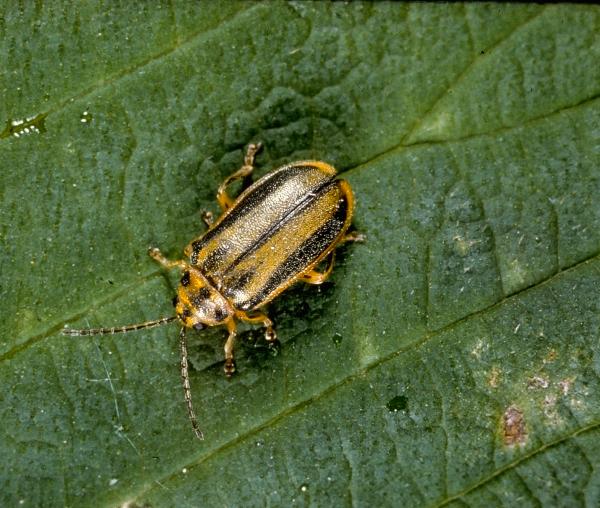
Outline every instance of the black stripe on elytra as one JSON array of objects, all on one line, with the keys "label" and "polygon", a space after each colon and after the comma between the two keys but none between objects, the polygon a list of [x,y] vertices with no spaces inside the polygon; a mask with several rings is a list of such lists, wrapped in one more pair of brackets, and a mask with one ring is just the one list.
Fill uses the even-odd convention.
[{"label": "black stripe on elytra", "polygon": [[288,183],[289,179],[301,174],[308,169],[316,169],[312,166],[293,166],[286,168],[286,170],[278,171],[270,175],[266,175],[265,180],[239,203],[230,212],[215,228],[209,231],[200,239],[192,243],[191,264],[196,265],[199,251],[209,242],[228,228],[238,220],[249,214],[253,213],[258,206],[267,199],[269,195]]},{"label": "black stripe on elytra", "polygon": [[[223,241],[223,242],[216,247],[213,251],[209,253],[203,263],[202,270],[207,274],[218,271],[219,264],[221,264],[223,258],[226,256],[230,249],[230,244]],[[191,260],[191,264],[197,264],[197,256],[201,250],[196,250],[192,253]]]},{"label": "black stripe on elytra", "polygon": [[332,178],[324,182],[318,187],[306,194],[287,214],[282,220],[272,225],[264,234],[260,236],[252,246],[231,262],[227,269],[228,270],[235,268],[238,265],[246,258],[254,253],[280,230],[285,227],[288,223],[308,208],[321,197],[328,192],[337,181]]},{"label": "black stripe on elytra", "polygon": [[339,201],[338,208],[330,219],[295,250],[273,273],[262,288],[246,302],[238,307],[242,310],[249,310],[259,305],[267,299],[269,295],[287,281],[304,270],[329,247],[339,234],[345,223],[348,211],[348,202],[345,195]]}]

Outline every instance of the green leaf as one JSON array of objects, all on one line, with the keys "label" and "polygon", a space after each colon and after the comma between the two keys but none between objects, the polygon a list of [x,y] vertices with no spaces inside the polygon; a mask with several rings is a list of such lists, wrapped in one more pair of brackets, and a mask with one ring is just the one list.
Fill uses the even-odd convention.
[{"label": "green leaf", "polygon": [[[124,4],[7,2],[0,16],[0,54],[2,58],[0,118],[7,126],[0,135],[0,261],[2,309],[0,323],[0,505],[7,506],[438,506],[446,505],[597,506],[600,502],[600,15],[598,6],[469,4],[319,3],[170,3]],[[189,333],[192,391],[205,442],[195,440],[187,419],[179,377],[176,325],[120,336],[76,338],[59,335],[62,327],[113,326],[171,315],[177,273],[166,273],[145,254],[150,244],[176,259],[186,244],[202,232],[201,210],[218,211],[213,195],[220,182],[241,164],[244,145],[259,139],[266,145],[258,160],[259,176],[287,161],[310,157],[331,162],[350,181],[356,195],[355,225],[368,241],[341,247],[332,280],[319,288],[297,285],[268,306],[282,343],[278,355],[266,348],[260,329],[245,327],[237,347],[238,374],[229,381],[222,374],[224,329]]]}]

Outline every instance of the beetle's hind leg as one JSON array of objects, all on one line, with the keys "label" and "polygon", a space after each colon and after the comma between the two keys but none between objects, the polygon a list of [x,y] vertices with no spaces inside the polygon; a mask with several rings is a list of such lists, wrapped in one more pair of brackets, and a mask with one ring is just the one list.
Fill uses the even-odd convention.
[{"label": "beetle's hind leg", "polygon": [[333,250],[329,255],[329,259],[327,267],[324,272],[319,272],[315,270],[311,270],[303,274],[301,279],[305,282],[310,284],[319,285],[326,281],[332,272],[335,260],[335,253]]},{"label": "beetle's hind leg", "polygon": [[[301,280],[310,284],[319,285],[326,281],[329,276],[331,275],[335,261],[335,251],[332,251],[327,258],[329,258],[327,267],[324,272],[319,272],[313,269],[305,273],[301,276]],[[340,239],[338,246],[347,242],[363,242],[365,239],[365,235],[356,231],[352,231]]]},{"label": "beetle's hind leg", "polygon": [[251,175],[254,169],[255,156],[262,147],[262,145],[259,141],[257,144],[252,143],[248,145],[243,166],[234,173],[227,177],[223,183],[219,187],[217,194],[217,200],[224,212],[231,207],[234,201],[226,192],[226,188],[233,182]]}]

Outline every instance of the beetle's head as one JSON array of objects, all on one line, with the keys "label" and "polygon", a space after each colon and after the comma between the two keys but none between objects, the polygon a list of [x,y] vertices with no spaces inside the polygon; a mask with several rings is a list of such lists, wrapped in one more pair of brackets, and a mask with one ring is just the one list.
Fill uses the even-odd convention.
[{"label": "beetle's head", "polygon": [[177,316],[184,326],[199,329],[209,326],[222,324],[234,314],[234,310],[229,303],[207,280],[197,269],[191,267],[184,271],[177,291],[177,295],[173,301]]}]

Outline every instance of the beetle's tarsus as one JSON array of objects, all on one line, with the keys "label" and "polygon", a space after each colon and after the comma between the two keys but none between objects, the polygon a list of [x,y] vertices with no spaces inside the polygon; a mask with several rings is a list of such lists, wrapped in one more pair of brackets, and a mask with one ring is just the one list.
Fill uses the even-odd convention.
[{"label": "beetle's tarsus", "polygon": [[329,256],[328,266],[324,272],[317,272],[316,270],[312,270],[306,273],[302,276],[302,280],[307,283],[315,285],[319,285],[326,281],[332,272],[335,261],[335,251],[332,251]]},{"label": "beetle's tarsus", "polygon": [[236,369],[235,362],[233,358],[227,358],[225,361],[224,370],[226,377],[230,378],[234,374]]},{"label": "beetle's tarsus", "polygon": [[265,338],[269,343],[273,343],[278,340],[277,339],[277,334],[275,330],[272,326],[268,326],[265,331]]},{"label": "beetle's tarsus", "polygon": [[214,217],[212,212],[208,211],[204,211],[201,215],[201,218],[208,228],[212,227],[212,226],[214,222]]},{"label": "beetle's tarsus", "polygon": [[233,351],[236,337],[237,335],[235,320],[233,318],[226,322],[229,333],[228,338],[224,346],[225,359],[224,372],[227,377],[231,377],[235,371],[235,364]]},{"label": "beetle's tarsus", "polygon": [[350,242],[364,242],[366,239],[366,235],[357,231],[352,231],[344,236],[339,244],[343,243]]},{"label": "beetle's tarsus", "polygon": [[267,315],[261,312],[256,313],[250,317],[247,313],[238,312],[238,318],[248,323],[255,324],[262,324],[265,328],[265,337],[268,342],[272,342],[277,340],[277,335],[275,330],[273,326],[273,322],[269,319]]},{"label": "beetle's tarsus", "polygon": [[256,154],[262,149],[263,145],[260,141],[256,143],[250,143],[247,148],[245,157],[244,158],[244,166],[253,167],[255,159]]}]

